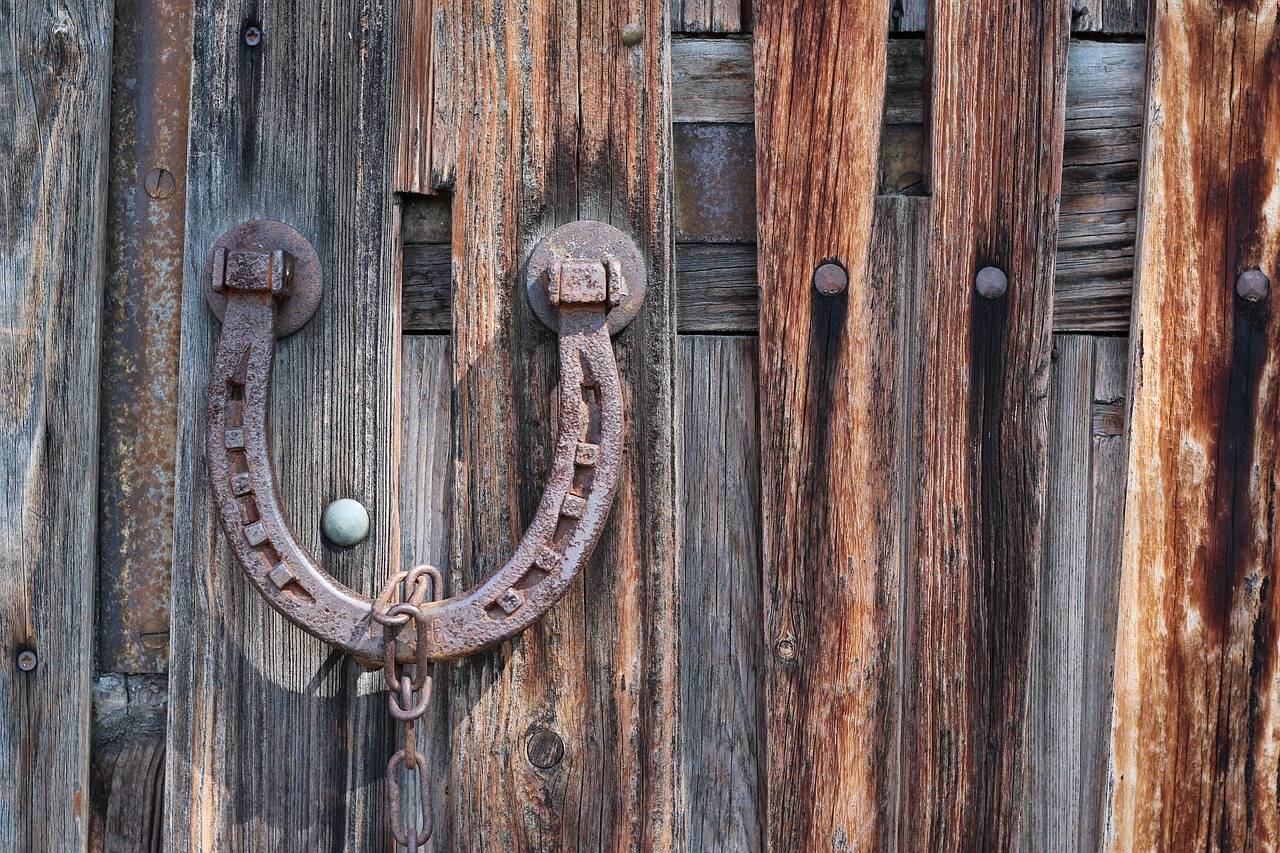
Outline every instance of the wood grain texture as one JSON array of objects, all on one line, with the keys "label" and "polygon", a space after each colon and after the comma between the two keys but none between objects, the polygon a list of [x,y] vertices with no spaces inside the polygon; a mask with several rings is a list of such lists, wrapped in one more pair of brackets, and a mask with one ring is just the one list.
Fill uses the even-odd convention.
[{"label": "wood grain texture", "polygon": [[[399,192],[430,194],[435,191],[433,160],[437,127],[436,110],[437,105],[435,71],[440,58],[436,56],[436,30],[445,13],[443,0],[415,0],[398,4],[401,19],[399,23],[397,87],[400,95],[400,110],[396,117],[396,125],[399,130],[399,145],[392,187]],[[442,47],[441,54],[448,56]]]},{"label": "wood grain texture", "polygon": [[[458,173],[453,207],[455,440],[453,588],[467,588],[501,565],[534,512],[550,459],[554,389],[558,374],[553,337],[534,319],[524,295],[523,264],[536,242],[558,225],[582,218],[608,222],[633,237],[646,257],[649,273],[647,300],[635,321],[613,341],[623,380],[627,427],[621,478],[607,531],[568,596],[519,639],[459,665],[453,685],[455,757],[452,780],[455,844],[461,850],[640,851],[673,849],[677,830],[676,599],[673,399],[674,311],[671,246],[670,34],[666,0],[644,0],[629,8],[601,0],[481,0],[456,17],[454,72],[468,110],[459,132]],[[622,30],[631,21],[644,33],[636,46],[623,45]]]},{"label": "wood grain texture", "polygon": [[[448,567],[451,553],[452,463],[452,373],[449,338],[442,335],[416,335],[403,338],[402,395],[402,460],[400,468],[400,499],[402,526],[400,565],[411,566],[426,563],[443,569]],[[449,667],[441,666],[436,669],[431,710],[418,727],[419,744],[424,744],[431,768],[435,832],[422,853],[455,850],[450,803],[450,771],[455,751],[467,752],[470,744],[454,742],[450,728],[451,712]],[[417,798],[405,795],[402,805],[406,815],[418,816]]]},{"label": "wood grain texture", "polygon": [[[744,124],[753,121],[751,40],[690,38],[673,42],[674,108],[677,122],[691,125],[676,128],[677,245],[676,254],[680,332],[753,332],[757,330],[754,243],[755,181],[746,163],[754,158],[754,135]],[[1054,328],[1059,332],[1123,334],[1129,327],[1145,69],[1144,44],[1076,41],[1070,47],[1060,224],[1055,271]],[[924,52],[922,40],[890,40],[887,61],[885,124],[881,141],[879,187],[881,193],[917,195],[925,191]],[[448,261],[440,251],[412,244],[449,242],[448,198],[413,198],[406,209],[405,329],[438,332],[449,328]],[[717,271],[708,264],[722,255],[725,265]]]},{"label": "wood grain texture", "polygon": [[1120,503],[1123,497],[1123,423],[1127,340],[1068,335],[1056,337],[1050,396],[1050,429],[1044,565],[1032,642],[1021,850],[1066,852],[1099,849],[1099,806],[1106,800],[1105,755],[1110,736],[1108,727],[1119,571]]},{"label": "wood grain texture", "polygon": [[[755,7],[756,142],[760,300],[760,387],[764,637],[772,653],[765,672],[767,850],[883,849],[891,845],[896,830],[899,528],[892,484],[901,473],[890,450],[900,438],[899,384],[871,382],[875,370],[892,377],[901,336],[898,296],[912,292],[911,279],[893,275],[914,256],[908,245],[871,252],[886,63],[888,6],[886,0],[759,2]],[[847,287],[832,295],[819,294],[814,285],[815,269],[828,262],[847,270]],[[884,501],[865,500],[864,486],[881,487]]]},{"label": "wood grain texture", "polygon": [[1147,0],[1072,0],[1073,31],[1079,33],[1131,36],[1145,34],[1148,4]]},{"label": "wood grain texture", "polygon": [[689,822],[681,849],[706,853],[760,853],[763,849],[764,807],[762,685],[764,651],[760,644],[761,600],[759,453],[756,388],[757,342],[751,338],[681,335],[677,402],[679,485],[681,500],[681,696],[679,717],[688,748],[683,758]]},{"label": "wood grain texture", "polygon": [[[1019,844],[1029,665],[1042,562],[1053,285],[1070,11],[1064,2],[982,2],[937,6],[932,34],[932,117],[930,277],[920,304],[923,329],[918,488],[909,542],[912,570],[905,586],[902,820],[898,847],[936,851],[1013,850]],[[990,301],[975,292],[974,275],[989,264],[1008,274],[1008,293]]]},{"label": "wood grain texture", "polygon": [[895,849],[899,784],[900,601],[907,487],[912,481],[910,456],[916,340],[914,302],[922,280],[927,199],[887,198],[878,200],[869,276],[833,297],[817,293],[810,282],[811,271],[792,270],[762,291],[760,396],[765,638],[769,651],[765,674],[768,773],[767,850]]},{"label": "wood grain texture", "polygon": [[[0,466],[0,780],[0,849],[8,851],[85,850],[89,829],[89,719],[93,637],[98,447],[99,352],[104,268],[107,139],[113,4],[74,0],[58,4],[17,0],[0,6],[0,146],[6,166],[0,185]],[[20,671],[16,658],[23,651],[35,651],[39,665],[31,672]]]},{"label": "wood grain texture", "polygon": [[1158,1],[1152,8],[1148,104],[1133,332],[1133,405],[1131,413],[1111,762],[1114,796],[1108,828],[1108,850],[1271,850],[1280,838],[1277,779],[1280,768],[1280,676],[1277,672],[1277,528],[1276,383],[1280,361],[1280,325],[1270,299],[1250,304],[1235,294],[1238,274],[1259,267],[1275,282],[1280,244],[1280,24],[1280,4],[1272,0],[1210,4]]},{"label": "wood grain texture", "polygon": [[670,0],[673,31],[695,33],[736,33],[750,30],[750,0]]},{"label": "wood grain texture", "polygon": [[[246,18],[225,3],[202,0],[195,5],[177,492],[173,597],[179,625],[172,642],[166,851],[374,850],[387,845],[384,775],[391,741],[381,679],[283,620],[260,599],[231,555],[211,498],[205,460],[206,388],[218,329],[202,293],[203,266],[212,242],[231,226],[257,217],[287,221],[310,239],[319,253],[325,288],[319,311],[301,331],[279,343],[273,387],[272,440],[282,504],[301,542],[340,582],[374,595],[399,558],[397,478],[400,425],[398,220],[390,191],[398,140],[390,122],[398,106],[394,89],[396,8],[378,0],[358,6],[337,0],[267,7],[263,17]],[[374,527],[365,543],[341,551],[322,544],[318,521],[325,506],[339,497],[353,497],[368,507]],[[261,44],[246,46],[242,30],[251,24],[261,27]]]}]

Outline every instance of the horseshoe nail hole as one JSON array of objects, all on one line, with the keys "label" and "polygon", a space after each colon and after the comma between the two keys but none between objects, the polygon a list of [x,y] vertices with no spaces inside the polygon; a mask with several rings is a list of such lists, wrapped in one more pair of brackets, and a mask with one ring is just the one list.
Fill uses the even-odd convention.
[{"label": "horseshoe nail hole", "polygon": [[228,396],[231,401],[242,402],[244,399],[244,388],[241,384],[230,382],[228,385]]},{"label": "horseshoe nail hole", "polygon": [[517,581],[514,587],[519,590],[528,590],[540,584],[551,575],[547,572],[537,567],[533,567]]},{"label": "horseshoe nail hole", "polygon": [[287,595],[296,600],[304,604],[311,605],[315,603],[314,597],[309,594],[298,582],[294,581],[286,584],[282,591]]},{"label": "horseshoe nail hole", "polygon": [[553,538],[553,544],[559,546],[560,550],[564,550],[563,546],[576,527],[577,523],[577,519],[561,516],[558,520],[556,529]]}]

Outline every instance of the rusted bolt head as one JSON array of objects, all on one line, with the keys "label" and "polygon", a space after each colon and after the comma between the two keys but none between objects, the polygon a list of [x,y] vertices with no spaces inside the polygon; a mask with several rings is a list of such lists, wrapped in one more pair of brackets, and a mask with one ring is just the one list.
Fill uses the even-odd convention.
[{"label": "rusted bolt head", "polygon": [[818,292],[827,295],[833,295],[842,292],[848,285],[848,274],[843,265],[835,261],[828,261],[819,265],[814,272],[813,283]]},{"label": "rusted bolt head", "polygon": [[975,277],[975,288],[980,295],[988,299],[996,299],[1004,296],[1008,289],[1008,279],[1005,273],[997,267],[988,266],[980,269]]},{"label": "rusted bolt head", "polygon": [[1269,293],[1269,277],[1259,269],[1252,269],[1244,272],[1237,279],[1236,288],[1239,295],[1246,300],[1252,302],[1257,302],[1267,297]]},{"label": "rusted bolt head", "polygon": [[17,657],[17,664],[20,670],[24,672],[31,672],[37,668],[38,660],[36,653],[31,650],[23,650]]},{"label": "rusted bolt head", "polygon": [[325,536],[334,544],[345,547],[357,544],[365,539],[370,529],[370,519],[366,508],[358,501],[348,498],[333,501],[326,509],[322,517],[322,526]]},{"label": "rusted bolt head", "polygon": [[145,189],[149,197],[156,199],[165,199],[171,196],[176,188],[176,181],[171,172],[162,168],[156,168],[149,172],[144,180]]},{"label": "rusted bolt head", "polygon": [[244,32],[244,43],[248,46],[253,47],[260,44],[262,37],[261,29],[257,26],[248,26]]},{"label": "rusted bolt head", "polygon": [[623,27],[621,36],[624,44],[633,47],[638,45],[643,41],[644,35],[644,28],[638,22],[629,22]]},{"label": "rusted bolt head", "polygon": [[526,752],[528,759],[534,766],[544,770],[553,768],[560,763],[564,754],[564,744],[559,735],[549,729],[537,729],[529,737],[526,744]]}]

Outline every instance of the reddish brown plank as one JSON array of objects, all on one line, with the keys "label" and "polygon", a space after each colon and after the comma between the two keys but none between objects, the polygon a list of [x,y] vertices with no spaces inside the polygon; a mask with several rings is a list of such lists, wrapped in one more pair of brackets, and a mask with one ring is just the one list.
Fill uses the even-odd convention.
[{"label": "reddish brown plank", "polygon": [[1277,669],[1277,529],[1275,513],[1280,462],[1276,456],[1280,322],[1271,297],[1249,303],[1236,293],[1237,275],[1259,268],[1275,282],[1280,241],[1280,32],[1277,0],[1201,4],[1161,1],[1152,5],[1151,58],[1133,333],[1134,397],[1131,420],[1111,761],[1114,795],[1109,850],[1264,850],[1280,843],[1277,782],[1280,747],[1280,674]]},{"label": "reddish brown plank", "polygon": [[[581,218],[607,221],[635,238],[649,267],[648,296],[639,317],[614,341],[624,385],[628,430],[621,481],[606,534],[566,598],[521,638],[461,664],[455,672],[452,793],[455,850],[640,851],[673,849],[676,825],[676,744],[673,378],[674,318],[671,248],[670,47],[665,0],[643,0],[630,7],[604,0],[485,0],[455,16],[453,73],[467,109],[462,113],[453,211],[455,439],[453,586],[467,588],[502,562],[533,515],[550,458],[551,406],[558,374],[553,337],[534,318],[523,294],[522,265],[536,241],[558,225]],[[624,30],[640,37],[635,45],[624,44]]]},{"label": "reddish brown plank", "polygon": [[[920,304],[923,327],[918,487],[910,497],[915,508],[905,589],[902,819],[899,848],[937,851],[1008,851],[1018,845],[1029,666],[1036,590],[1041,576],[1054,257],[1063,137],[1069,5],[1062,1],[1008,2],[937,3],[933,13],[930,278]],[[975,272],[992,265],[1007,273],[1008,293],[992,300],[976,294]]]},{"label": "reddish brown plank", "polygon": [[[894,228],[888,228],[874,272],[869,262],[886,70],[888,6],[885,0],[757,2],[755,53],[760,329],[761,494],[765,639],[772,651],[764,670],[767,755],[766,839],[769,850],[886,849],[895,830],[898,544],[893,482],[900,472],[889,449],[897,443],[902,413],[894,394],[902,384],[868,382],[876,370],[892,377],[896,362],[900,301],[884,295],[910,293],[910,281],[893,273],[913,256],[908,246],[893,246]],[[820,293],[814,283],[818,266],[848,282],[836,292]],[[883,500],[868,499],[864,486],[880,487]],[[911,207],[898,203],[905,224],[911,221]]]}]

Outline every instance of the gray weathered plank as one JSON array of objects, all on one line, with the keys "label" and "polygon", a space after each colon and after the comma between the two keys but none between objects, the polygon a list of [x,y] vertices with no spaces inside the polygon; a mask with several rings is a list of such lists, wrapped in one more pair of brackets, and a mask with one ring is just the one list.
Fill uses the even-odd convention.
[{"label": "gray weathered plank", "polygon": [[[239,9],[214,0],[199,0],[195,7],[177,491],[173,599],[181,625],[172,641],[166,850],[370,850],[385,846],[384,777],[390,742],[381,679],[287,623],[258,597],[229,553],[210,495],[204,456],[206,387],[218,327],[204,303],[201,277],[211,242],[235,223],[266,217],[288,222],[310,238],[319,254],[325,289],[320,309],[307,326],[279,345],[273,391],[272,434],[281,498],[298,538],[333,576],[368,595],[376,592],[399,557],[396,469],[400,425],[398,220],[390,191],[398,140],[393,132],[396,7],[381,0],[357,6],[339,0],[266,7],[263,18],[246,20]],[[318,522],[325,505],[339,497],[355,497],[369,508],[374,528],[365,543],[340,550],[322,545]],[[261,44],[248,47],[241,34],[248,23],[261,26]]]},{"label": "gray weathered plank", "polygon": [[[104,224],[113,3],[76,0],[55,4],[17,0],[0,5],[0,147],[6,162],[0,186],[0,512],[0,780],[0,849],[8,851],[84,851],[89,831],[89,724],[93,629],[98,453],[99,347],[104,276]],[[18,658],[23,651],[35,653],[39,664],[30,672],[19,669]]]},{"label": "gray weathered plank", "polygon": [[681,498],[681,724],[688,747],[684,757],[688,820],[683,849],[705,853],[759,853],[763,848],[762,722],[759,702],[764,651],[760,645],[761,589],[759,527],[759,453],[756,399],[757,342],[743,337],[681,336],[677,399],[679,490]]},{"label": "gray weathered plank", "polygon": [[750,0],[670,0],[671,8],[671,26],[673,31],[695,33],[739,33],[750,29]]},{"label": "gray weathered plank", "polygon": [[[521,0],[484,0],[456,17],[456,71],[467,123],[460,131],[453,227],[455,435],[453,586],[467,589],[504,560],[536,508],[547,462],[556,361],[554,339],[533,317],[523,293],[522,266],[535,242],[558,225],[582,218],[610,222],[636,239],[649,269],[647,300],[634,322],[614,340],[627,404],[627,431],[620,482],[608,528],[569,594],[519,639],[465,661],[455,671],[452,793],[456,844],[461,849],[648,851],[672,849],[677,829],[676,614],[673,399],[674,313],[671,267],[670,35],[666,0],[643,0],[631,8],[596,0],[526,3]],[[621,31],[633,21],[642,33],[638,45],[624,45]]]},{"label": "gray weathered plank", "polygon": [[1098,808],[1105,796],[1105,748],[1108,741],[1111,658],[1114,647],[1120,517],[1117,505],[1123,494],[1123,406],[1127,339],[1058,335],[1051,383],[1048,488],[1046,496],[1045,560],[1032,643],[1022,850],[1070,851],[1099,849]]},{"label": "gray weathered plank", "polygon": [[[402,528],[400,565],[407,567],[423,563],[434,565],[447,574],[451,552],[452,456],[452,376],[449,337],[441,335],[414,335],[403,338],[400,498]],[[429,757],[434,792],[434,835],[422,853],[454,850],[452,815],[447,798],[454,749],[468,749],[468,744],[454,744],[450,735],[449,667],[439,666],[435,675],[431,710],[419,727],[419,742]],[[417,800],[407,795],[403,806],[408,814],[417,815]]]}]

